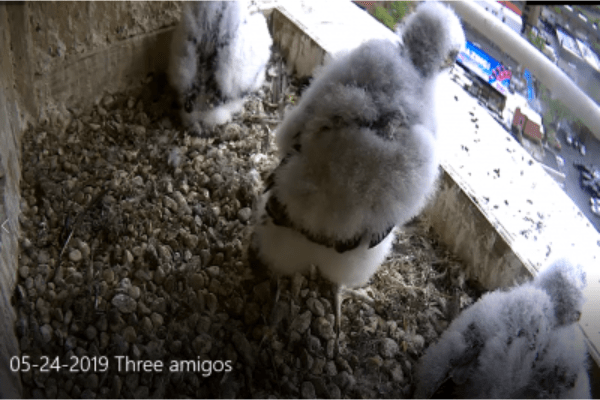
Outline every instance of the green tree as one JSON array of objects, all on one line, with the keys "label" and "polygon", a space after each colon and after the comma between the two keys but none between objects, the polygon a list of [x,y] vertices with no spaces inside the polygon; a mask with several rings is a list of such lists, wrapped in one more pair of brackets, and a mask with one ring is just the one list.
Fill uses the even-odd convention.
[{"label": "green tree", "polygon": [[396,21],[394,19],[387,11],[384,7],[380,6],[377,6],[375,10],[375,17],[385,25],[392,30],[394,30],[395,24]]},{"label": "green tree", "polygon": [[545,47],[545,43],[544,39],[538,36],[535,36],[531,30],[527,33],[527,37],[530,43],[531,43],[537,48],[541,51],[543,51]]}]

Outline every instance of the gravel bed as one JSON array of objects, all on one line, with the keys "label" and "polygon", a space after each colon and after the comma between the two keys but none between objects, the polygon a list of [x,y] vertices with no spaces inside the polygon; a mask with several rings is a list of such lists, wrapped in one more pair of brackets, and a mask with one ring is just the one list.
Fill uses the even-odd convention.
[{"label": "gravel bed", "polygon": [[413,392],[412,367],[429,343],[434,341],[460,309],[474,302],[480,293],[466,285],[460,262],[439,243],[425,220],[417,220],[396,235],[394,251],[364,290],[378,302],[376,309],[350,298],[343,303],[340,353],[335,355],[331,285],[316,272],[282,279],[280,300],[273,305],[274,292],[268,272],[248,260],[248,244],[252,229],[252,207],[262,190],[263,180],[276,164],[273,132],[284,108],[292,106],[299,95],[297,86],[273,63],[264,90],[246,103],[245,112],[210,137],[199,137],[178,126],[164,82],[148,77],[144,90],[104,96],[90,111],[75,110],[29,129],[23,137],[22,228],[17,288],[14,297],[18,318],[15,326],[24,359],[42,366],[47,361],[47,373],[36,367],[20,374],[27,397],[91,398],[266,397],[336,398],[409,397]]}]

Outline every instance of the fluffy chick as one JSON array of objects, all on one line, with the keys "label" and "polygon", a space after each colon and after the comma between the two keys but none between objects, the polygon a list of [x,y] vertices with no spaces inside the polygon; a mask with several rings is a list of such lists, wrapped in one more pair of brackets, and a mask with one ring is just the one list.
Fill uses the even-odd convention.
[{"label": "fluffy chick", "polygon": [[[436,126],[433,98],[436,78],[464,45],[464,36],[458,17],[448,8],[438,3],[427,3],[418,7],[414,16],[410,17],[401,34],[404,44],[396,44],[386,40],[371,40],[325,67],[304,94],[296,108],[288,113],[275,135],[282,161],[266,181],[267,187],[258,207],[254,244],[258,257],[277,274],[307,273],[311,264],[317,265],[322,275],[337,285],[352,287],[366,283],[389,252],[393,238],[391,231],[419,213],[433,190],[438,171],[438,159],[436,149]],[[336,296],[336,308],[339,315],[339,296]],[[336,314],[337,328],[341,318]]]},{"label": "fluffy chick", "polygon": [[585,275],[580,266],[574,266],[565,260],[558,260],[530,282],[506,292],[496,291],[487,294],[461,314],[442,335],[439,341],[425,352],[416,369],[416,398],[429,398],[433,396],[468,398],[478,397],[489,398],[549,398],[590,397],[589,380],[586,369],[587,348],[580,327],[575,323],[580,315],[583,303],[582,290],[585,286]]},{"label": "fluffy chick", "polygon": [[172,43],[168,73],[169,81],[177,93],[179,103],[182,108],[181,117],[183,124],[187,126],[200,122],[209,127],[225,123],[231,119],[233,114],[242,110],[245,96],[259,89],[264,82],[266,66],[269,60],[272,41],[264,16],[260,13],[250,14],[247,2],[200,2],[191,1],[183,4],[181,21],[175,31]]}]

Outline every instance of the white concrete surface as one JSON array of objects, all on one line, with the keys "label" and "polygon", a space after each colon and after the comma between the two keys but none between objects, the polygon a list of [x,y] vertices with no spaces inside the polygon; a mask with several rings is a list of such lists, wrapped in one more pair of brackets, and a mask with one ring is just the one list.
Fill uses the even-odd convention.
[{"label": "white concrete surface", "polygon": [[[368,40],[375,38],[387,38],[393,41],[400,42],[398,36],[351,2],[338,0],[321,2],[314,0],[310,1],[279,1],[274,12],[274,41],[280,44],[284,51],[288,65],[293,67],[294,71],[301,76],[311,75],[315,67],[327,62],[327,57],[353,49]],[[279,23],[282,19],[289,22]]]}]

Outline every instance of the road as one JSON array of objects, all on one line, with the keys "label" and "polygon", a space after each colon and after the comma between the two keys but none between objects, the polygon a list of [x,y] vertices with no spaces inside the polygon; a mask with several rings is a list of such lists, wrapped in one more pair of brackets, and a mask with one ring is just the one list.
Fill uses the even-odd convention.
[{"label": "road", "polygon": [[600,217],[595,216],[591,211],[590,206],[590,195],[581,188],[580,183],[580,173],[573,165],[573,163],[579,163],[587,165],[594,164],[600,167],[600,141],[592,137],[588,137],[585,143],[586,151],[586,155],[582,156],[579,151],[568,145],[566,139],[564,130],[561,130],[558,136],[563,148],[558,154],[566,161],[562,171],[566,174],[566,178],[564,190],[577,206],[586,216],[596,229],[600,233]]}]

